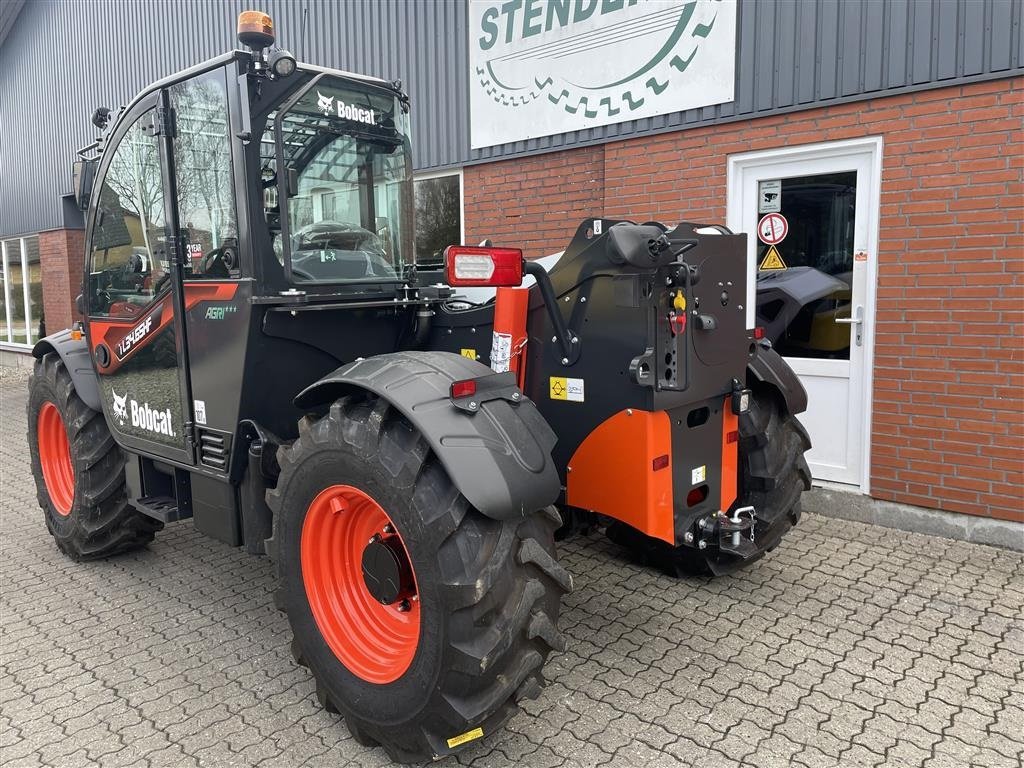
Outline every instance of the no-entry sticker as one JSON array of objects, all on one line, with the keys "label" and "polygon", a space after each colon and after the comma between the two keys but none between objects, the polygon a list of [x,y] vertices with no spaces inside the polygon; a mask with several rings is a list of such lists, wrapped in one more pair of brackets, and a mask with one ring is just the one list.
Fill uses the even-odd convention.
[{"label": "no-entry sticker", "polygon": [[780,213],[769,213],[761,218],[758,225],[758,236],[761,241],[768,245],[775,245],[782,242],[788,234],[788,223],[785,217]]}]

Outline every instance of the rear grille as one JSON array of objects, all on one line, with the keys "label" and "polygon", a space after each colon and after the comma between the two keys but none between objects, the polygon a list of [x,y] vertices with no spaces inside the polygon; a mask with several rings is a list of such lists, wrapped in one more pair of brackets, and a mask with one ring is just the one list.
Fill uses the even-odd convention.
[{"label": "rear grille", "polygon": [[229,455],[230,434],[199,428],[199,442],[200,464],[222,471],[226,471]]}]

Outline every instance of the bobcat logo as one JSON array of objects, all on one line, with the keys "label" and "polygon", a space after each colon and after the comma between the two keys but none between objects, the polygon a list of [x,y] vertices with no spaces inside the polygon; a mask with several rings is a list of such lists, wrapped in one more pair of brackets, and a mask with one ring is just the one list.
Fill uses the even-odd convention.
[{"label": "bobcat logo", "polygon": [[318,101],[317,105],[318,109],[324,113],[324,115],[330,115],[334,108],[334,99],[330,96],[324,96],[317,90]]},{"label": "bobcat logo", "polygon": [[128,416],[126,404],[128,393],[122,396],[118,396],[115,391],[111,388],[111,393],[114,401],[113,408],[113,416],[117,419],[120,426],[124,426]]}]

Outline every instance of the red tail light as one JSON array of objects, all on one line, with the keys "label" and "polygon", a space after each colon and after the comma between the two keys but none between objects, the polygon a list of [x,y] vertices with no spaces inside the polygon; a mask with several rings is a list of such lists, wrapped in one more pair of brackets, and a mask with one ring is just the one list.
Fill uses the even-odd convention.
[{"label": "red tail light", "polygon": [[518,249],[465,246],[449,246],[445,251],[446,275],[448,284],[452,286],[518,286],[522,284],[523,268],[523,260],[522,251]]},{"label": "red tail light", "polygon": [[667,468],[669,465],[669,455],[665,454],[652,459],[652,470],[656,471]]},{"label": "red tail light", "polygon": [[753,336],[755,340],[760,340],[765,338],[766,332],[765,327],[761,326],[756,326],[753,331]]},{"label": "red tail light", "polygon": [[454,399],[469,397],[475,395],[477,390],[476,380],[471,379],[467,380],[462,380],[453,382],[450,387],[450,396]]}]

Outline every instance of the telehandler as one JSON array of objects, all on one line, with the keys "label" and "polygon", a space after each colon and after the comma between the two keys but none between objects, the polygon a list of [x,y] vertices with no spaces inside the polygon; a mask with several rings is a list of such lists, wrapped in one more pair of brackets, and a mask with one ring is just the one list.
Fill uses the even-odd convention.
[{"label": "telehandler", "polygon": [[165,524],[189,518],[200,532],[273,559],[279,583],[276,598],[294,630],[294,658],[312,671],[320,704],[342,715],[360,743],[379,744],[398,762],[441,757],[494,731],[543,685],[542,667],[550,652],[566,646],[557,626],[560,600],[573,581],[556,557],[555,536],[598,525],[638,555],[673,572],[721,573],[756,561],[800,518],[800,495],[809,485],[807,435],[796,420],[807,398],[794,373],[748,321],[745,237],[720,228],[586,218],[556,263],[526,262],[515,248],[452,245],[441,263],[415,263],[408,100],[399,83],[302,64],[276,46],[271,18],[249,10],[239,17],[240,48],[158,81],[116,113],[100,108],[92,118],[102,137],[79,152],[74,188],[87,217],[81,323],[38,342],[27,411],[33,470],[46,523],[60,550],[75,560],[102,558],[146,545]]}]

